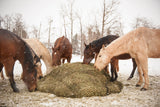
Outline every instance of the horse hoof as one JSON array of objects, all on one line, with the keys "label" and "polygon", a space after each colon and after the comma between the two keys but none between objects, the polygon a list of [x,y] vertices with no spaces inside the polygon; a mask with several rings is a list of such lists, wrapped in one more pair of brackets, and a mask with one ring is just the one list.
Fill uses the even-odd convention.
[{"label": "horse hoof", "polygon": [[140,87],[142,85],[136,84],[136,87]]},{"label": "horse hoof", "polygon": [[131,80],[133,78],[130,77],[126,80]]},{"label": "horse hoof", "polygon": [[148,89],[144,88],[141,88],[141,91],[146,91]]},{"label": "horse hoof", "polygon": [[13,91],[19,93],[20,92],[18,88],[14,89],[13,90]]},{"label": "horse hoof", "polygon": [[110,79],[111,82],[114,82],[116,80],[114,79]]}]

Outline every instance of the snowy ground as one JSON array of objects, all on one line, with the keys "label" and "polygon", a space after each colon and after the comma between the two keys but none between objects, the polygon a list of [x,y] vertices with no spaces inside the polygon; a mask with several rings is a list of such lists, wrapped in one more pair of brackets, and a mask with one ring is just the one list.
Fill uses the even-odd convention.
[{"label": "snowy ground", "polygon": [[[74,98],[61,98],[56,96],[52,94],[39,92],[28,92],[28,91],[22,80],[20,80],[20,76],[22,72],[22,68],[18,61],[16,63],[14,68],[14,72],[16,80],[17,85],[20,90],[20,93],[14,93],[11,88],[7,79],[3,80],[0,77],[0,106],[18,106],[22,107],[31,106],[36,106],[41,107],[39,106],[64,107],[108,107],[123,106],[136,107],[134,106],[141,107],[160,107],[160,71],[159,73],[160,67],[160,59],[149,59],[148,63],[150,84],[149,89],[146,91],[140,91],[140,87],[135,87],[136,82],[137,83],[138,79],[138,75],[136,72],[133,79],[129,81],[127,81],[132,69],[132,61],[130,60],[120,60],[119,63],[119,68],[120,68],[118,80],[122,82],[124,85],[124,87],[121,93],[117,94],[112,94],[107,96],[101,97],[94,97]],[[82,62],[83,58],[82,60],[79,55],[73,55],[71,62]],[[45,74],[46,68],[43,62],[42,69],[42,70]]]}]

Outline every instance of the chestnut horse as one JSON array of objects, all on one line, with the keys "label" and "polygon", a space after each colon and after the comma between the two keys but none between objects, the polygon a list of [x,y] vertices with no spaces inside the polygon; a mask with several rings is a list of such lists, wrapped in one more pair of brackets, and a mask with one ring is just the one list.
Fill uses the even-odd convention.
[{"label": "chestnut horse", "polygon": [[129,53],[133,59],[134,57],[138,68],[139,76],[139,80],[136,86],[141,86],[143,82],[143,78],[142,73],[143,72],[145,83],[141,90],[147,90],[149,86],[148,69],[148,58],[160,58],[160,29],[151,29],[143,27],[139,28],[138,28],[119,38],[114,41],[105,48],[103,45],[103,47],[100,51],[98,55],[97,59],[94,65],[94,66],[100,70],[101,70],[110,62],[113,57],[126,53]]},{"label": "chestnut horse", "polygon": [[25,42],[19,37],[13,33],[7,30],[1,29],[0,30],[0,64],[3,64],[6,72],[6,74],[9,79],[10,84],[14,92],[19,92],[19,90],[16,86],[16,84],[14,80],[14,76],[13,71],[14,65],[16,60],[19,60],[22,65],[23,70],[22,79],[25,83],[26,84],[29,91],[35,91],[37,86],[37,72],[36,68],[38,63],[40,63],[40,59],[28,45],[26,42]]},{"label": "chestnut horse", "polygon": [[[90,45],[86,45],[85,43],[84,57],[83,62],[83,64],[89,64],[94,57],[95,57],[95,61],[99,52],[102,47],[103,43],[106,46],[116,39],[120,37],[119,36],[113,35],[109,35],[104,37],[103,37],[90,43],[88,44]],[[111,76],[112,74],[111,78],[112,81],[116,80],[118,76],[117,73],[117,72],[119,69],[118,64],[118,60],[121,59],[127,59],[131,58],[129,54],[125,54],[121,55],[117,57],[112,58],[111,65]],[[133,69],[131,74],[128,79],[128,80],[132,78],[134,74],[135,70],[137,66],[135,61],[132,57],[133,67]],[[108,73],[110,72],[108,71],[107,71]],[[115,75],[113,75],[114,72]],[[114,77],[115,76],[115,79]]]},{"label": "chestnut horse", "polygon": [[53,66],[61,65],[61,59],[64,61],[62,61],[64,64],[66,58],[67,60],[67,62],[70,63],[72,56],[72,46],[68,39],[67,38],[63,36],[63,37],[58,38],[55,42],[54,47],[54,49],[52,46],[52,52],[53,50],[52,55],[52,62]]}]

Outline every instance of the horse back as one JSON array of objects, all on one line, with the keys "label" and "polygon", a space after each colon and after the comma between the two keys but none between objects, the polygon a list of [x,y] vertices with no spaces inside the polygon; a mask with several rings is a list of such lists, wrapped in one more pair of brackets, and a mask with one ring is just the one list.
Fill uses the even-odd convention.
[{"label": "horse back", "polygon": [[148,50],[148,57],[153,58],[160,58],[160,29],[154,29],[144,28],[144,31],[142,33],[144,37]]},{"label": "horse back", "polygon": [[17,54],[17,50],[19,49],[19,45],[20,47],[22,44],[20,40],[16,35],[9,31],[8,30],[0,29],[0,60],[10,57],[14,57],[15,58]]}]

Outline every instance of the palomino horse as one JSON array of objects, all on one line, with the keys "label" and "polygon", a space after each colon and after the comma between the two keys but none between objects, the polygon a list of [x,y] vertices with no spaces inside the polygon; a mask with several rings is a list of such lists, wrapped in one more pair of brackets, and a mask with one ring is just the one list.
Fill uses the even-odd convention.
[{"label": "palomino horse", "polygon": [[[117,39],[118,37],[119,39],[119,36],[113,35],[110,35],[103,37],[99,39],[95,40],[87,45],[85,44],[84,56],[83,63],[84,64],[89,64],[94,57],[95,57],[95,61],[99,52],[102,47],[103,44],[107,46],[108,45],[113,41]],[[112,58],[111,65],[111,72],[112,76],[111,77],[111,81],[112,81],[116,80],[118,76],[117,73],[119,71],[118,62],[119,59],[127,59],[131,58],[129,54],[124,54],[122,55],[121,55],[117,57]],[[137,66],[135,61],[132,57],[133,67],[133,69],[131,74],[129,78],[128,79],[128,80],[132,78],[134,74],[135,70]],[[109,74],[108,68],[107,71]],[[113,75],[114,72],[115,75]],[[114,77],[115,76],[115,79]]]},{"label": "palomino horse", "polygon": [[16,60],[19,60],[22,65],[23,71],[22,79],[25,83],[26,84],[29,91],[35,91],[35,90],[37,86],[37,72],[36,68],[38,63],[40,63],[40,59],[28,45],[26,42],[25,42],[19,37],[13,33],[7,30],[1,29],[0,30],[0,63],[4,65],[5,70],[10,82],[10,84],[14,92],[19,92],[18,87],[17,89],[16,84],[14,80],[14,76],[13,72],[14,64]]},{"label": "palomino horse", "polygon": [[[47,74],[51,71],[52,65],[52,58],[48,49],[37,39],[24,39],[34,51],[44,62],[46,66],[47,69],[46,74]],[[42,72],[36,72],[40,75],[42,75]]]},{"label": "palomino horse", "polygon": [[67,61],[69,64],[72,57],[72,46],[68,39],[67,38],[63,36],[63,37],[58,38],[55,42],[54,47],[54,49],[52,46],[52,52],[53,50],[52,55],[52,62],[53,66],[56,66],[61,64],[61,59],[63,59],[63,63],[64,63],[66,58],[67,60]]},{"label": "palomino horse", "polygon": [[149,86],[148,69],[148,58],[160,58],[160,29],[152,29],[141,27],[143,28],[138,28],[119,38],[114,41],[109,45],[105,48],[105,47],[102,48],[99,53],[96,61],[94,65],[94,66],[100,70],[102,70],[110,61],[113,57],[126,53],[129,53],[133,59],[134,57],[138,68],[139,76],[139,80],[136,86],[141,86],[143,82],[143,78],[142,73],[143,72],[145,83],[142,89],[140,90],[147,90]]}]

